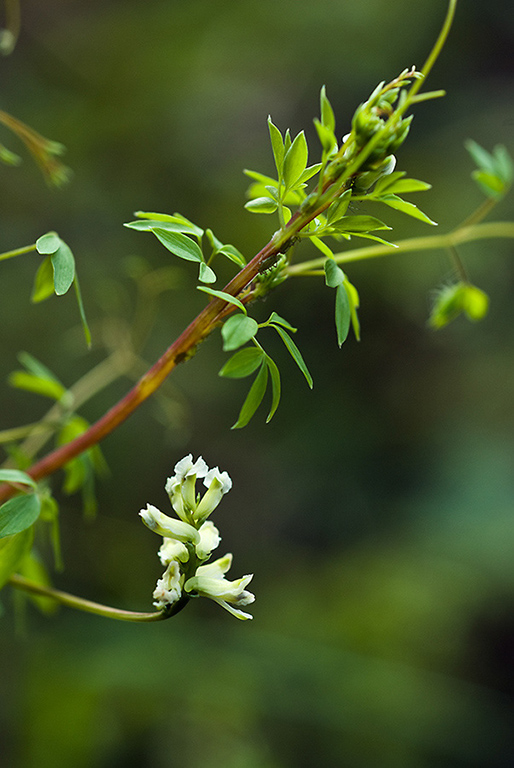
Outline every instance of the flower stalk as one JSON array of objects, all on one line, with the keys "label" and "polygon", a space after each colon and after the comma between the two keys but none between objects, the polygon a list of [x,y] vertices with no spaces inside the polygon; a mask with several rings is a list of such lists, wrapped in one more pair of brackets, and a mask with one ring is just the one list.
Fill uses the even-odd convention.
[{"label": "flower stalk", "polygon": [[145,623],[165,620],[178,613],[185,606],[189,599],[187,595],[183,596],[179,602],[168,608],[153,612],[137,612],[120,609],[98,603],[37,583],[18,574],[12,574],[8,581],[11,586],[31,594],[51,598],[65,606],[104,617],[118,620]]}]

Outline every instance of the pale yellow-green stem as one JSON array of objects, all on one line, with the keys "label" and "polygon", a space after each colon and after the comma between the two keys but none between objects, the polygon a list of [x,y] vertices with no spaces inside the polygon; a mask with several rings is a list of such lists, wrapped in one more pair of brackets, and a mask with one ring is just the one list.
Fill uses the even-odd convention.
[{"label": "pale yellow-green stem", "polygon": [[0,254],[0,261],[6,260],[12,258],[31,252],[36,251],[36,243],[31,245],[27,246],[16,249]]},{"label": "pale yellow-green stem", "polygon": [[[404,239],[396,243],[396,247],[387,245],[381,245],[365,247],[334,254],[335,261],[339,264],[347,263],[384,256],[391,256],[411,252],[452,248],[458,245],[475,241],[499,238],[514,239],[514,222],[489,222],[465,227],[461,227],[447,234]],[[323,266],[327,257],[322,257],[288,266],[286,270],[288,275],[293,276],[323,274]]]},{"label": "pale yellow-green stem", "polygon": [[32,594],[53,599],[62,605],[86,612],[92,613],[103,617],[126,621],[145,623],[165,620],[178,613],[188,601],[189,597],[183,597],[168,610],[147,613],[130,611],[111,607],[75,596],[69,593],[36,583],[18,574],[12,574],[7,582],[12,586]]}]

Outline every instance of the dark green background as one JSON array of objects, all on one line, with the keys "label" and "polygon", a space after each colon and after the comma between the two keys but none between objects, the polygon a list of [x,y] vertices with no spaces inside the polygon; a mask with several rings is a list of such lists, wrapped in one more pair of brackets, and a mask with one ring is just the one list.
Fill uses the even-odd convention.
[{"label": "dark green background", "polygon": [[[318,765],[348,768],[503,768],[511,764],[512,653],[514,648],[513,485],[513,246],[494,240],[461,249],[473,281],[492,296],[489,317],[476,327],[462,319],[437,334],[425,327],[433,290],[452,279],[451,265],[443,252],[400,256],[347,269],[361,296],[362,341],[336,348],[331,291],[310,278],[285,283],[254,313],[262,320],[275,310],[300,329],[295,336],[316,382],[312,393],[270,330],[261,338],[283,371],[284,402],[269,426],[261,412],[246,430],[230,432],[247,385],[216,376],[226,358],[217,333],[168,381],[166,402],[148,403],[102,445],[112,474],[99,485],[99,517],[85,524],[79,497],[61,499],[65,572],[54,577],[58,587],[122,607],[146,611],[159,569],[156,538],[142,527],[136,512],[149,501],[167,509],[163,484],[177,460],[189,451],[230,472],[235,485],[216,515],[225,550],[234,552],[234,577],[254,571],[254,622],[240,623],[207,601],[196,601],[173,621],[148,626],[122,625],[65,610],[48,619],[29,609],[24,634],[14,628],[14,596],[5,589],[0,648],[0,740],[4,763],[15,768],[165,768],[301,768]],[[36,254],[0,264],[0,380],[16,367],[19,348],[34,354],[70,385],[107,354],[103,344],[130,324],[137,297],[134,256],[156,269],[180,265],[150,236],[122,228],[136,210],[179,211],[251,257],[269,238],[277,222],[245,212],[245,167],[272,172],[266,122],[269,112],[280,129],[306,130],[314,162],[318,148],[311,120],[318,112],[318,91],[324,82],[337,114],[339,135],[346,133],[353,111],[378,82],[425,60],[446,11],[445,1],[369,0],[214,0],[27,2],[20,41],[12,56],[0,62],[1,107],[66,147],[73,182],[63,190],[48,190],[28,158],[19,169],[1,168],[0,252],[29,243],[54,228],[74,250],[95,340],[92,352],[85,351],[72,296],[29,304]],[[501,141],[514,150],[513,17],[511,0],[461,1],[450,40],[430,78],[429,89],[446,88],[448,97],[418,106],[411,135],[399,154],[399,168],[434,185],[432,190],[414,199],[447,232],[483,199],[469,178],[473,166],[462,144],[471,137],[489,149]],[[187,267],[174,273],[175,288],[161,295],[159,314],[142,355],[152,363],[205,303]],[[1,392],[4,428],[40,418],[47,403],[4,385]],[[87,403],[82,414],[93,421],[131,386],[125,377]],[[387,213],[398,237],[428,234],[426,225]],[[512,196],[494,211],[493,219],[513,218]],[[3,129],[1,140],[17,151],[16,140]]]}]

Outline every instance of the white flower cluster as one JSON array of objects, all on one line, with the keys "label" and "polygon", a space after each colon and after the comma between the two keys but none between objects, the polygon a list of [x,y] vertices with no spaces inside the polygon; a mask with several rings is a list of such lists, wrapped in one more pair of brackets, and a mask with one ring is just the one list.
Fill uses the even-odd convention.
[{"label": "white flower cluster", "polygon": [[[165,488],[178,519],[168,516],[150,504],[139,513],[145,525],[164,539],[159,551],[159,557],[166,570],[158,582],[153,594],[155,606],[160,610],[172,606],[185,594],[192,597],[203,596],[211,598],[239,619],[252,619],[251,615],[240,609],[256,600],[255,596],[245,589],[254,575],[246,575],[234,581],[226,580],[225,575],[232,563],[232,555],[228,554],[209,564],[202,564],[210,558],[212,552],[219,544],[221,540],[218,529],[207,518],[219,504],[222,498],[232,487],[232,482],[227,472],[220,472],[217,467],[210,470],[201,456],[195,463],[190,453],[175,465],[173,476],[167,479]],[[202,479],[207,490],[202,496],[196,492],[196,479]]]}]

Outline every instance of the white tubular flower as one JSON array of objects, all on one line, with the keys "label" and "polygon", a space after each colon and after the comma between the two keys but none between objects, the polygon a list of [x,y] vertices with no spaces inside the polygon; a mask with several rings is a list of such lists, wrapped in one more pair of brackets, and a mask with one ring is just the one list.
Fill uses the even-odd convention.
[{"label": "white tubular flower", "polygon": [[221,473],[217,467],[208,472],[203,480],[208,489],[198,505],[193,515],[195,522],[200,523],[206,519],[219,504],[224,494],[228,493],[232,486],[232,481],[227,472]]},{"label": "white tubular flower", "polygon": [[183,579],[178,562],[174,559],[168,566],[162,577],[157,582],[156,588],[153,593],[154,601],[154,605],[159,611],[177,602],[180,598],[182,594],[182,585]]},{"label": "white tubular flower", "polygon": [[177,540],[181,542],[191,542],[196,545],[200,542],[200,534],[193,526],[181,520],[177,520],[164,514],[153,505],[147,504],[146,509],[141,510],[139,514],[147,527],[159,535]]},{"label": "white tubular flower", "polygon": [[200,539],[200,543],[195,546],[196,552],[199,559],[206,560],[213,550],[219,545],[221,538],[218,530],[211,521],[208,521],[203,523],[199,529]]},{"label": "white tubular flower", "polygon": [[188,454],[175,465],[174,469],[175,475],[169,478],[166,483],[165,489],[169,496],[174,510],[181,519],[186,522],[190,521],[192,514],[196,507],[196,493],[195,486],[197,478],[203,478],[208,474],[209,469],[206,463],[201,456],[194,463],[192,454]]},{"label": "white tubular flower", "polygon": [[214,478],[218,479],[222,486],[222,493],[225,494],[232,488],[232,481],[227,471],[220,472],[218,467],[215,467],[207,472],[204,478],[204,485],[209,488]]},{"label": "white tubular flower", "polygon": [[208,597],[219,604],[233,615],[241,620],[252,619],[252,615],[239,609],[255,601],[255,596],[245,588],[253,578],[253,574],[246,575],[234,581],[228,581],[224,576],[230,567],[232,560],[232,555],[228,554],[212,563],[198,567],[196,574],[185,582],[184,587],[185,592],[193,592],[200,596]]},{"label": "white tubular flower", "polygon": [[174,559],[184,563],[189,559],[189,553],[185,544],[175,539],[169,538],[164,538],[163,543],[160,548],[158,554],[162,565],[166,566],[170,564]]},{"label": "white tubular flower", "polygon": [[188,515],[184,505],[184,500],[182,494],[182,484],[174,477],[169,477],[166,483],[165,489],[169,497],[172,507],[180,519],[185,522],[189,522],[191,519],[191,514]]},{"label": "white tubular flower", "polygon": [[174,467],[175,477],[180,483],[187,477],[194,475],[198,478],[202,478],[206,476],[209,470],[207,465],[201,456],[199,457],[197,461],[193,463],[192,454],[189,454],[178,462]]}]

